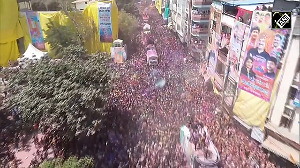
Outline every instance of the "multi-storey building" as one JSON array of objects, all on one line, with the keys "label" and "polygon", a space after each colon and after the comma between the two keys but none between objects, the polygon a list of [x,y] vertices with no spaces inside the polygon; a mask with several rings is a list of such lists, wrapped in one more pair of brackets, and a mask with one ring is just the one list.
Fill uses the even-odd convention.
[{"label": "multi-storey building", "polygon": [[177,33],[179,38],[180,38],[181,42],[186,42],[186,37],[188,29],[187,30],[187,25],[186,21],[188,17],[186,14],[186,6],[187,4],[185,0],[172,0],[170,1],[171,19],[169,20],[173,26],[173,30]]},{"label": "multi-storey building", "polygon": [[[299,141],[299,115],[300,109],[296,105],[295,100],[299,101],[300,79],[300,57],[299,53],[300,49],[300,34],[299,30],[300,20],[299,13],[292,17],[292,28],[286,35],[280,35],[281,42],[280,61],[277,60],[277,73],[274,79],[274,83],[269,84],[267,88],[271,87],[269,101],[261,97],[244,90],[240,87],[241,79],[240,75],[245,61],[248,57],[250,41],[254,37],[252,35],[255,25],[253,27],[253,20],[257,20],[256,16],[258,12],[264,10],[257,19],[265,23],[266,13],[270,16],[273,9],[273,2],[266,0],[256,0],[254,1],[223,1],[213,2],[210,9],[209,34],[206,53],[208,64],[208,70],[211,76],[214,86],[221,95],[223,109],[233,115],[236,120],[249,134],[254,139],[265,149],[276,156],[286,159],[286,162],[280,162],[286,167],[290,167],[293,165],[299,165],[300,142]],[[240,49],[236,52],[240,55],[236,61],[235,66],[231,67],[233,63],[231,50],[232,50],[232,34],[237,33],[235,29],[237,23],[244,26],[242,33]],[[264,48],[271,55],[271,50],[274,46],[275,35],[287,30],[272,30],[268,28],[270,33],[274,33],[274,37],[267,39],[264,37],[272,37],[263,33],[258,36],[257,41],[261,39],[270,40]],[[290,11],[299,5],[299,2],[291,5],[287,1],[281,0],[280,11]],[[238,73],[237,77],[230,75],[235,69]],[[253,43],[252,48],[258,48],[259,43]],[[284,10],[285,6],[292,8]]]},{"label": "multi-storey building", "polygon": [[191,20],[189,25],[191,25],[190,29],[191,31],[190,35],[191,35],[190,41],[192,53],[193,56],[202,58],[206,55],[204,53],[208,39],[209,21],[210,12],[212,0],[191,0],[190,11]]},{"label": "multi-storey building", "polygon": [[275,153],[292,162],[299,164],[300,152],[299,132],[299,128],[300,108],[295,105],[294,101],[300,88],[300,23],[300,16],[292,16],[294,26],[291,32],[290,36],[290,40],[285,55],[286,59],[281,72],[281,80],[278,86],[277,95],[276,99],[272,104],[265,127],[265,139],[262,144],[263,147]]},{"label": "multi-storey building", "polygon": [[186,43],[189,47],[193,56],[198,58],[204,55],[203,51],[206,49],[206,45],[208,37],[208,29],[209,21],[210,5],[212,2],[212,0],[170,0],[170,8],[171,12],[170,13],[171,17],[170,17],[169,21],[173,26],[173,28],[177,33],[182,42]]}]

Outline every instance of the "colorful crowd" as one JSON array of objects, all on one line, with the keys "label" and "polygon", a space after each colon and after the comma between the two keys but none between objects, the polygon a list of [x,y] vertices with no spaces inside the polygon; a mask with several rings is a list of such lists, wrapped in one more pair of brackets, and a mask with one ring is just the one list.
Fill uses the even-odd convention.
[{"label": "colorful crowd", "polygon": [[[241,168],[250,167],[271,168],[275,167],[273,163],[269,161],[268,156],[259,146],[256,142],[243,133],[234,123],[226,112],[216,110],[219,104],[220,98],[214,94],[211,87],[205,84],[203,79],[200,75],[200,63],[193,61],[182,44],[167,27],[155,10],[149,11],[151,30],[159,57],[159,65],[155,67],[149,67],[146,63],[146,54],[145,47],[141,42],[141,33],[135,40],[139,40],[139,51],[131,56],[124,64],[113,64],[112,67],[117,73],[117,78],[114,82],[114,88],[112,92],[110,102],[111,106],[116,107],[122,111],[126,111],[138,121],[139,125],[135,127],[120,128],[116,127],[112,128],[109,135],[110,141],[104,150],[100,167],[170,167],[179,168],[188,167],[188,163],[179,142],[179,133],[181,125],[188,125],[191,120],[195,120],[200,121],[206,126],[212,140],[220,154],[221,160],[218,167],[231,168]],[[157,87],[156,83],[163,79],[167,83],[163,86]],[[129,121],[123,121],[121,117],[117,120],[124,126]],[[128,144],[124,143],[124,139],[130,139],[132,143]]]}]

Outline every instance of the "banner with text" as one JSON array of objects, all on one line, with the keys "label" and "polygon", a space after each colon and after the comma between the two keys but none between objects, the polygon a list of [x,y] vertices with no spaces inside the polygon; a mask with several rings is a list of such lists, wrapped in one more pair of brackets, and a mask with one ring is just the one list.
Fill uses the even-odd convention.
[{"label": "banner with text", "polygon": [[39,15],[38,12],[26,12],[26,16],[29,32],[31,37],[32,45],[36,47],[37,49],[41,50],[45,50],[45,44],[43,36],[43,33],[41,28]]},{"label": "banner with text", "polygon": [[246,26],[246,24],[243,24],[243,23],[236,20],[235,21],[234,26],[232,30],[230,42],[229,61],[230,68],[229,72],[229,76],[235,81],[237,81],[239,77],[239,67],[238,67],[243,43],[243,39]]},{"label": "banner with text", "polygon": [[111,12],[111,3],[98,2],[99,20],[99,26],[100,42],[112,43],[113,42],[112,31]]},{"label": "banner with text", "polygon": [[274,31],[270,29],[271,25],[271,13],[266,11],[254,11],[252,18],[251,28],[247,46],[245,56],[244,63],[241,69],[240,79],[239,84],[239,88],[248,92],[268,102],[270,99],[277,70],[277,65],[281,59],[282,53],[283,44],[285,40],[285,37],[288,32],[287,30],[278,30]]}]

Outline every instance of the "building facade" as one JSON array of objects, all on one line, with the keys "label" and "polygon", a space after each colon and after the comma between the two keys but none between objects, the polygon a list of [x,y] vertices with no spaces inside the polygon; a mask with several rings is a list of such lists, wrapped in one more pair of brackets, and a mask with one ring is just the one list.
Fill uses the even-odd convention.
[{"label": "building facade", "polygon": [[[246,128],[251,137],[260,143],[263,148],[277,156],[286,159],[286,167],[299,164],[300,143],[299,142],[299,115],[300,109],[295,104],[295,100],[299,101],[300,80],[299,37],[299,29],[295,26],[300,25],[299,16],[293,16],[292,26],[292,30],[274,30],[269,27],[259,27],[258,34],[253,45],[252,42],[255,36],[253,35],[257,27],[255,23],[259,21],[266,22],[267,16],[271,16],[272,4],[268,1],[261,0],[246,4],[241,1],[214,1],[211,6],[210,11],[208,39],[206,49],[207,71],[215,88],[221,96],[223,110],[232,114],[238,123]],[[276,36],[280,36],[281,44],[280,54],[275,62],[277,66],[277,70],[273,77],[272,82],[266,82],[266,88],[259,89],[265,89],[265,93],[270,95],[267,99],[261,96],[255,95],[257,93],[244,89],[241,84],[246,79],[241,77],[250,53],[255,50],[259,50],[259,45],[264,45],[264,52],[271,57],[275,47]],[[248,88],[259,88],[256,81],[254,86],[249,84]],[[267,78],[264,73],[255,81]],[[262,65],[269,69],[268,65]],[[282,34],[283,31],[290,33]],[[268,69],[263,69],[260,71],[265,71]],[[252,59],[252,68],[254,63]],[[271,21],[270,17],[267,18]]]},{"label": "building facade", "polygon": [[206,45],[208,41],[209,24],[210,16],[210,12],[211,8],[212,0],[193,0],[191,1],[190,10],[190,24],[188,25],[191,25],[190,30],[190,40],[189,38],[191,51],[193,57],[200,57],[202,60],[205,56],[205,52]]},{"label": "building facade", "polygon": [[210,11],[210,6],[213,0],[170,0],[170,11],[169,25],[172,25],[173,29],[178,35],[181,41],[182,42],[187,44],[190,50],[191,55],[196,58],[204,58],[205,53],[203,52],[206,48],[208,37],[208,31]]},{"label": "building facade", "polygon": [[278,87],[277,93],[277,97],[271,106],[271,107],[265,127],[265,139],[263,143],[263,147],[281,156],[286,159],[299,165],[300,151],[299,132],[299,128],[300,108],[296,106],[294,101],[300,88],[300,23],[300,16],[292,16],[294,27],[291,32],[289,44],[288,44],[285,56],[286,58],[282,73],[280,74],[282,78]]}]

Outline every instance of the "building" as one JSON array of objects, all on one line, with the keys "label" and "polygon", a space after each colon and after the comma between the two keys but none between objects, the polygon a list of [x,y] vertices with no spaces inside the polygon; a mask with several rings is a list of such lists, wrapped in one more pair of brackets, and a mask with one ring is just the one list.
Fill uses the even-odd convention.
[{"label": "building", "polygon": [[72,4],[74,4],[76,9],[82,11],[85,9],[88,4],[95,1],[96,0],[75,0],[77,1],[73,1]]},{"label": "building", "polygon": [[191,20],[189,25],[191,25],[190,30],[191,28],[190,39],[190,45],[193,57],[199,57],[203,59],[205,55],[205,51],[206,45],[208,41],[209,24],[210,16],[210,12],[211,8],[212,0],[191,0],[190,15]]},{"label": "building", "polygon": [[23,11],[32,10],[31,4],[31,0],[18,0],[17,3],[18,1],[19,11]]},{"label": "building", "polygon": [[295,100],[297,94],[300,89],[300,24],[300,16],[293,16],[295,26],[292,30],[290,37],[290,41],[287,47],[287,51],[285,55],[286,59],[281,76],[282,78],[277,91],[277,95],[279,95],[273,103],[271,107],[265,127],[265,139],[262,144],[264,148],[286,159],[299,165],[300,151],[299,132],[299,128],[300,108],[295,106],[294,100]]},{"label": "building", "polygon": [[170,11],[169,25],[173,25],[173,29],[178,35],[181,41],[182,42],[187,44],[191,51],[192,56],[199,59],[199,58],[204,56],[203,50],[205,50],[208,37],[207,33],[208,33],[209,18],[210,10],[210,6],[213,0],[170,0]]},{"label": "building", "polygon": [[[273,9],[273,2],[269,0],[237,1],[224,0],[224,1],[213,2],[210,9],[208,40],[206,50],[207,70],[211,77],[214,86],[221,95],[223,110],[232,113],[237,122],[248,132],[251,137],[260,143],[263,148],[286,161],[278,164],[288,167],[299,165],[300,152],[299,131],[299,115],[300,109],[295,104],[295,99],[299,102],[300,84],[300,40],[300,34],[299,29],[300,21],[299,10],[294,9],[300,4],[292,1],[290,5],[287,1],[281,0],[281,4],[275,2],[274,6],[278,6],[281,10]],[[277,57],[277,75],[273,77],[274,83],[268,85],[268,94],[271,96],[267,99],[244,90],[239,86],[242,82],[241,73],[245,61],[249,56],[250,49],[258,49],[260,39],[265,42],[264,51],[271,55],[274,48],[275,37],[278,33],[281,38],[281,47],[279,59]],[[292,20],[292,29],[286,34],[281,34],[282,30],[272,30],[270,28],[265,28],[265,32],[261,32],[256,40],[256,44],[249,48],[250,43],[252,39],[253,22],[257,21],[257,14],[266,13],[270,16],[272,11],[291,11],[295,11]],[[234,44],[237,25],[241,26],[240,29],[243,29],[240,39],[239,49],[235,51]],[[237,58],[234,62],[232,55],[237,54]],[[260,19],[265,19],[267,15],[259,16]],[[273,39],[265,39],[272,36]],[[238,72],[235,76],[233,72]],[[264,72],[261,76],[265,76]],[[267,34],[268,32],[274,35]]]},{"label": "building", "polygon": [[170,14],[171,16],[169,20],[169,24],[173,25],[173,30],[177,33],[179,38],[180,38],[181,42],[187,42],[187,38],[186,40],[188,29],[188,23],[187,23],[189,16],[189,9],[188,4],[189,0],[188,1],[180,0],[170,0]]},{"label": "building", "polygon": [[[213,63],[208,65],[209,68],[213,76],[213,80],[217,90],[223,94],[222,101],[223,105],[227,111],[232,111],[236,97],[238,82],[239,78],[229,75],[230,61],[229,57],[230,45],[231,32],[236,20],[242,23],[245,27],[245,32],[244,36],[242,39],[242,46],[246,46],[249,34],[245,33],[248,31],[249,33],[252,14],[258,5],[264,5],[269,9],[272,5],[269,0],[260,0],[256,1],[213,1],[210,10],[209,26],[208,39],[206,47],[206,59],[209,59],[209,53],[216,53],[216,59]],[[239,54],[241,58],[245,53],[245,47],[241,47]],[[240,66],[238,64],[235,68],[237,72],[240,70]],[[240,58],[239,64],[244,61]]]}]

